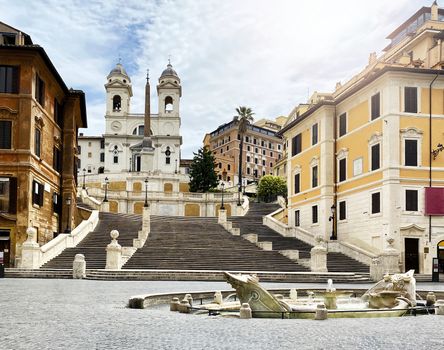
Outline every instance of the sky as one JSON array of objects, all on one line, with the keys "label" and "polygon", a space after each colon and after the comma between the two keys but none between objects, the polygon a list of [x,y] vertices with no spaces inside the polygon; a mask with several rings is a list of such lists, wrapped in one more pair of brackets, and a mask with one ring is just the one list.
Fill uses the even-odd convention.
[{"label": "sky", "polygon": [[332,92],[337,81],[344,83],[366,66],[370,52],[380,54],[389,41],[385,38],[422,6],[430,6],[433,1],[401,0],[211,0],[21,0],[0,0],[0,20],[30,35],[34,43],[43,46],[68,87],[85,90],[88,116],[88,129],[80,129],[86,135],[102,135],[105,128],[105,78],[120,58],[132,81],[133,89],[131,112],[144,113],[144,89],[146,70],[150,69],[151,85],[151,111],[156,114],[158,106],[155,85],[169,58],[182,83],[181,114],[182,158],[190,158],[202,144],[204,135],[232,119],[238,106],[249,106],[255,113],[255,120],[289,114],[295,106],[306,101],[314,91]]}]

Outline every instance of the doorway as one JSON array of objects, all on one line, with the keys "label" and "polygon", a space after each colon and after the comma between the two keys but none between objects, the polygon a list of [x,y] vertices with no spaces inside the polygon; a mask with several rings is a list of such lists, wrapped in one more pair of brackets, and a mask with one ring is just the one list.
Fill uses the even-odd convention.
[{"label": "doorway", "polygon": [[438,268],[440,274],[444,273],[444,240],[443,240],[439,242],[437,246]]},{"label": "doorway", "polygon": [[5,267],[9,267],[10,263],[10,230],[8,230],[0,229],[0,259],[3,254],[3,263]]},{"label": "doorway", "polygon": [[419,238],[405,238],[405,271],[414,270],[415,270],[415,273],[419,273]]}]

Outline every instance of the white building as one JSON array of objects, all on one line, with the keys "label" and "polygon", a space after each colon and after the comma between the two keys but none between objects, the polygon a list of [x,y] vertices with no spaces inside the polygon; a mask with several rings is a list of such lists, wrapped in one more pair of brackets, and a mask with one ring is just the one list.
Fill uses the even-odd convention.
[{"label": "white building", "polygon": [[179,172],[180,162],[180,148],[182,141],[180,134],[180,127],[181,121],[179,112],[181,92],[180,79],[170,63],[162,73],[158,81],[157,89],[158,101],[158,114],[150,114],[150,85],[148,75],[145,92],[145,113],[131,113],[132,83],[122,64],[118,63],[114,69],[109,73],[105,86],[106,92],[106,112],[105,116],[106,124],[105,134],[101,137],[80,136],[78,141],[80,154],[80,162],[78,166],[79,175],[83,175],[83,168],[89,174],[109,173],[144,172],[168,174],[173,174]]}]

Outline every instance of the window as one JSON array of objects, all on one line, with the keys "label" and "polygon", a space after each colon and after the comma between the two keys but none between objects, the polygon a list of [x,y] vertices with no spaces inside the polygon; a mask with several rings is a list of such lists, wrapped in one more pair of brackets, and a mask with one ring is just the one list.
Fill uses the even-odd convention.
[{"label": "window", "polygon": [[339,220],[345,220],[346,218],[346,203],[345,201],[341,201],[340,203],[339,201]]},{"label": "window", "polygon": [[270,157],[273,157],[273,152],[270,152]]},{"label": "window", "polygon": [[279,151],[280,149],[281,151],[281,145],[279,143],[277,147]]},{"label": "window", "polygon": [[32,203],[41,206],[43,206],[43,198],[44,186],[36,181],[34,179],[33,183],[32,198]]},{"label": "window", "polygon": [[35,128],[35,134],[34,143],[35,141],[34,148],[34,152],[36,156],[40,157],[41,155],[41,130],[37,128]]},{"label": "window", "polygon": [[135,135],[143,136],[144,134],[144,125],[140,125],[138,126],[133,130],[132,134]]},{"label": "window", "polygon": [[373,214],[380,213],[380,192],[375,192],[377,193],[372,193],[371,204],[372,205],[371,209],[371,213]]},{"label": "window", "polygon": [[91,173],[92,172],[92,168],[91,165],[88,165],[87,170],[88,173]]},{"label": "window", "polygon": [[313,188],[318,186],[318,166],[313,166],[312,169],[312,186]]},{"label": "window", "polygon": [[262,160],[262,165],[265,166],[266,162],[265,160]]},{"label": "window", "polygon": [[404,90],[404,111],[406,112],[413,113],[417,113],[417,88],[415,87],[405,87]]},{"label": "window", "polygon": [[171,153],[170,148],[168,145],[166,148],[165,155],[166,159],[165,157],[165,164],[169,164],[171,163],[171,159],[170,157]]},{"label": "window", "polygon": [[300,210],[296,210],[295,213],[295,227],[299,227],[300,225]]},{"label": "window", "polygon": [[314,145],[318,143],[318,125],[317,123],[312,126],[312,145]]},{"label": "window", "polygon": [[377,119],[380,115],[380,93],[377,93],[371,97],[371,118],[372,120]]},{"label": "window", "polygon": [[119,95],[115,95],[114,97],[113,95],[113,111],[117,111],[117,112],[121,110],[121,97]]},{"label": "window", "polygon": [[105,142],[102,138],[100,141],[100,148],[103,149],[105,148]]},{"label": "window", "polygon": [[269,149],[273,149],[273,145],[270,141],[269,144]]},{"label": "window", "polygon": [[376,144],[371,147],[371,171],[376,170],[380,168],[380,144]]},{"label": "window", "polygon": [[62,169],[62,155],[61,150],[56,147],[54,147],[53,150],[53,167],[57,172],[61,173]]},{"label": "window", "polygon": [[44,107],[45,99],[45,84],[38,74],[36,74],[35,94],[35,98],[39,104],[43,107]]},{"label": "window", "polygon": [[11,142],[12,122],[10,121],[0,120],[0,149],[11,149]]},{"label": "window", "polygon": [[312,206],[312,222],[313,224],[318,223],[318,206],[316,205],[314,206]]},{"label": "window", "polygon": [[255,153],[259,153],[258,148],[255,148]]},{"label": "window", "polygon": [[100,154],[100,162],[104,162],[105,160],[105,154],[106,153],[102,152]]},{"label": "window", "polygon": [[271,161],[270,164],[270,168],[273,167],[273,163]]},{"label": "window", "polygon": [[250,172],[250,168],[247,168],[247,173],[249,176]]},{"label": "window", "polygon": [[294,193],[296,194],[300,192],[300,174],[298,173],[299,174],[295,174],[294,179]]},{"label": "window", "polygon": [[80,156],[81,152],[81,146],[79,145],[77,146],[78,150],[78,153]]},{"label": "window", "polygon": [[250,156],[247,156],[246,158],[247,162],[250,162]]},{"label": "window", "polygon": [[92,158],[92,152],[88,152],[88,158]]},{"label": "window", "polygon": [[245,142],[249,142],[249,137],[247,136],[245,136]]},{"label": "window", "polygon": [[0,212],[14,214],[18,211],[16,209],[17,203],[17,179],[12,177],[8,178],[4,178],[0,177]]},{"label": "window", "polygon": [[264,147],[265,145],[265,144],[264,140],[261,140],[261,146]]},{"label": "window", "polygon": [[229,163],[227,166],[227,170],[231,170],[231,166]]},{"label": "window", "polygon": [[255,144],[256,146],[257,142],[256,138],[253,138],[253,144]]},{"label": "window", "polygon": [[18,71],[18,67],[0,65],[0,93],[18,93],[19,77]]},{"label": "window", "polygon": [[60,216],[62,207],[61,205],[62,201],[61,200],[61,196],[55,192],[53,194],[53,202],[52,200],[53,208],[53,212],[59,214]]},{"label": "window", "polygon": [[266,174],[265,170],[262,171],[262,176],[265,176]]},{"label": "window", "polygon": [[294,137],[293,136],[292,143],[292,156],[296,155],[301,152],[302,144],[302,136],[303,135],[299,134]]},{"label": "window", "polygon": [[339,160],[339,182],[345,181],[346,179],[346,158],[344,158]]},{"label": "window", "polygon": [[91,147],[92,146],[92,142],[90,140],[88,143],[88,147]]},{"label": "window", "polygon": [[248,144],[247,149],[247,151],[250,152],[251,150],[251,148]]},{"label": "window", "polygon": [[406,198],[405,205],[406,203],[405,210],[408,211],[418,211],[418,191],[416,190],[406,190],[405,193]]},{"label": "window", "polygon": [[222,167],[222,165],[221,161],[218,165],[219,169],[223,168]]},{"label": "window", "polygon": [[113,158],[113,162],[114,164],[118,164],[118,155],[114,155]]},{"label": "window", "polygon": [[264,150],[266,149],[262,150],[262,155],[264,155],[265,157],[266,153],[266,150]]},{"label": "window", "polygon": [[339,116],[339,135],[340,137],[346,134],[347,130],[347,122],[346,113],[344,113]]},{"label": "window", "polygon": [[56,123],[60,126],[61,126],[63,119],[62,105],[60,104],[56,98],[54,98],[54,119]]},{"label": "window", "polygon": [[417,144],[418,144],[417,140],[407,139],[405,139],[405,165],[408,166],[417,166],[418,164],[418,155]]},{"label": "window", "polygon": [[258,164],[258,158],[255,158],[255,159],[254,163],[257,164]]}]

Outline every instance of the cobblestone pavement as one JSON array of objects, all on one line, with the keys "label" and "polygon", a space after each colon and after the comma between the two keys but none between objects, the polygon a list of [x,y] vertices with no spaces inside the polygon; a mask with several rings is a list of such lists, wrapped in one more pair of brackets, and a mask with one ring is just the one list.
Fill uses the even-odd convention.
[{"label": "cobblestone pavement", "polygon": [[[425,316],[378,319],[330,319],[325,321],[254,319],[248,320],[170,313],[165,306],[141,310],[129,309],[125,307],[130,296],[156,292],[210,290],[227,289],[228,285],[222,282],[123,282],[76,280],[7,279],[0,279],[0,349],[202,349],[395,349],[442,349],[444,342],[444,316]],[[267,284],[266,287],[298,287],[303,288],[320,286],[311,284]],[[431,284],[419,284],[419,289],[444,289],[444,284]]]}]

